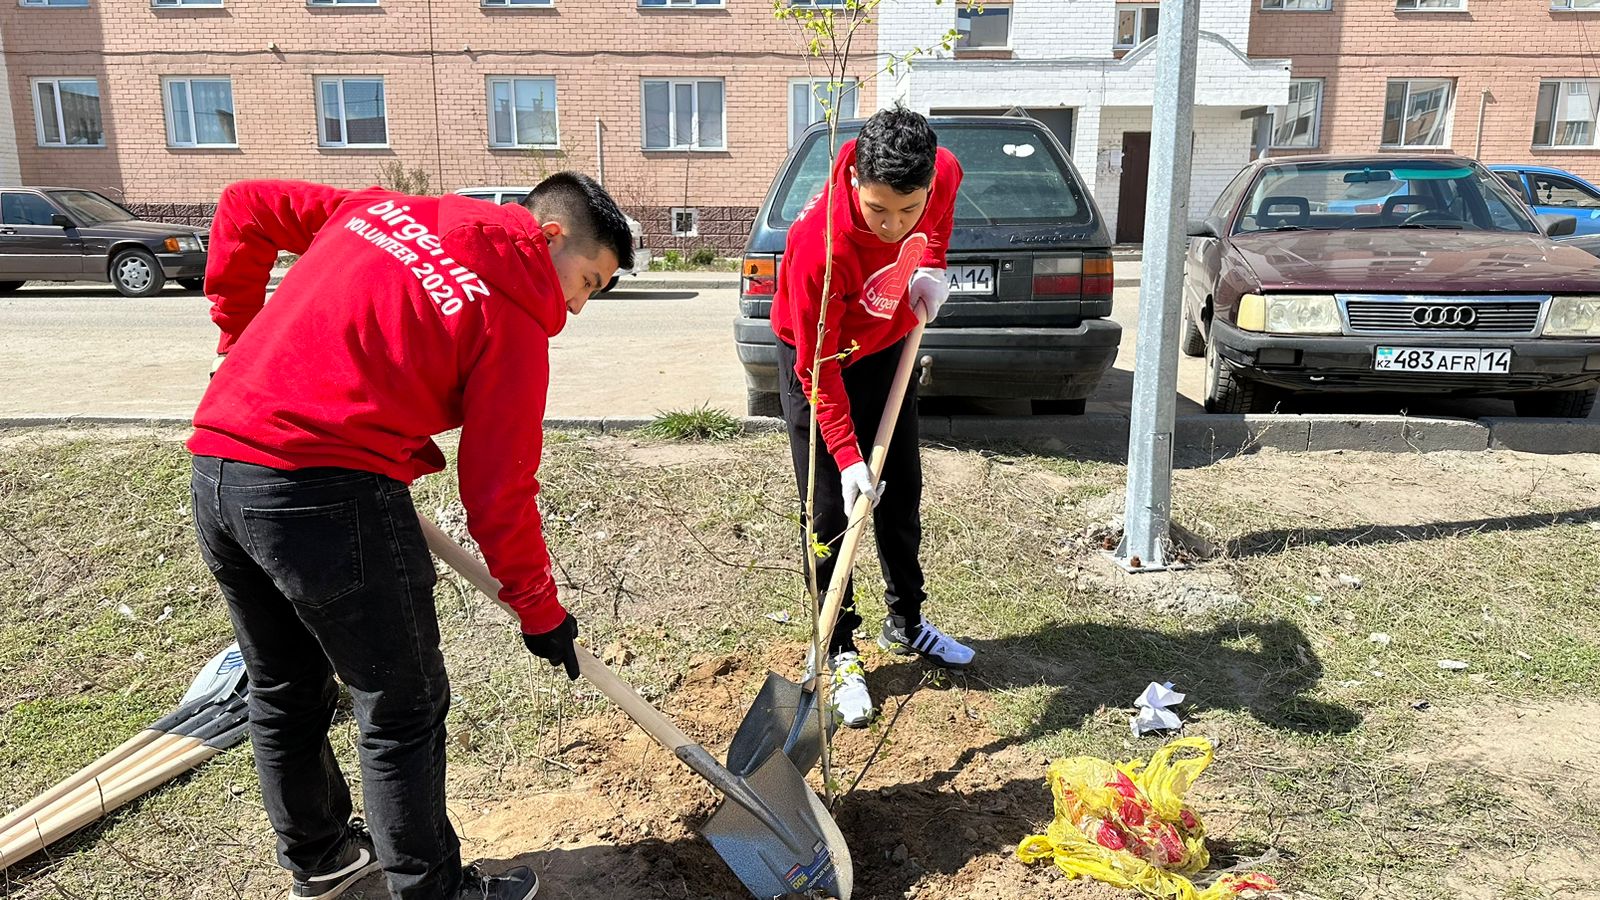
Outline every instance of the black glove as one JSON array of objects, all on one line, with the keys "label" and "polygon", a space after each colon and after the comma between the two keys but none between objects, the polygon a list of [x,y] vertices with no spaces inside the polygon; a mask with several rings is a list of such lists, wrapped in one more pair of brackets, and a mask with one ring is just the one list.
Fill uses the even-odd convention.
[{"label": "black glove", "polygon": [[575,681],[579,676],[579,668],[574,641],[578,633],[577,622],[571,614],[567,613],[563,621],[552,630],[538,635],[522,634],[523,640],[531,653],[546,660],[553,666],[564,666],[569,679]]}]

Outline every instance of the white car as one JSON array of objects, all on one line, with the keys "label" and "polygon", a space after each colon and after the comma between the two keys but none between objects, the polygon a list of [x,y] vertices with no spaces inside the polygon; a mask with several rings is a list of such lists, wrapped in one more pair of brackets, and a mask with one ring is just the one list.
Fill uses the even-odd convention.
[{"label": "white car", "polygon": [[[625,275],[648,272],[652,256],[651,252],[645,245],[642,226],[637,220],[624,214],[632,235],[634,245],[633,266],[619,271],[600,293],[605,293],[615,288],[620,278]],[[499,204],[520,203],[533,188],[530,186],[495,186],[457,189],[456,194]]]}]

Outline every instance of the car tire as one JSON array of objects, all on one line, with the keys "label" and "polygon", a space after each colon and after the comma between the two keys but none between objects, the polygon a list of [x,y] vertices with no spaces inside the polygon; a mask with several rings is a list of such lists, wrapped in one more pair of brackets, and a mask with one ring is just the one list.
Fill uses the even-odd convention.
[{"label": "car tire", "polygon": [[177,283],[183,288],[190,291],[202,291],[204,286],[204,277],[199,278],[183,278],[177,279]]},{"label": "car tire", "polygon": [[1181,351],[1185,356],[1196,358],[1204,356],[1206,351],[1206,341],[1204,336],[1185,308],[1183,313],[1182,336],[1180,346]]},{"label": "car tire", "polygon": [[783,414],[780,396],[774,392],[761,391],[752,388],[747,390],[747,412],[748,416],[781,418]]},{"label": "car tire", "polygon": [[1516,414],[1521,417],[1564,418],[1587,418],[1593,411],[1600,388],[1591,388],[1587,390],[1545,392],[1516,396],[1514,400]]},{"label": "car tire", "polygon": [[22,281],[0,281],[0,295],[8,295],[14,293],[23,286],[26,282]]},{"label": "car tire", "polygon": [[109,271],[112,284],[123,296],[133,298],[149,297],[159,292],[165,284],[165,277],[155,257],[144,249],[128,249],[118,253],[113,257]]},{"label": "car tire", "polygon": [[1222,359],[1213,342],[1208,342],[1205,349],[1206,371],[1204,398],[1204,408],[1207,413],[1241,414],[1271,412],[1277,399],[1276,392],[1265,386],[1242,377]]},{"label": "car tire", "polygon": [[1031,410],[1034,415],[1083,415],[1086,410],[1087,399],[1082,398],[1068,400],[1054,399],[1043,400],[1037,399],[1030,401]]}]

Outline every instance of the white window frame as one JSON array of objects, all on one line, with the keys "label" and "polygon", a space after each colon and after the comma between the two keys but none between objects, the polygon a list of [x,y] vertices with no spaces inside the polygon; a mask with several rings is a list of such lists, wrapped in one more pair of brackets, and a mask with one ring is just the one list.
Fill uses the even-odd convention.
[{"label": "white window frame", "polygon": [[821,102],[814,88],[819,85],[827,85],[836,83],[840,85],[839,96],[850,95],[854,96],[858,115],[860,110],[860,87],[858,79],[852,76],[839,83],[827,78],[793,78],[788,81],[788,119],[789,139],[788,146],[793,147],[802,132],[795,129],[794,106],[794,87],[803,85],[808,88],[807,128],[821,119],[811,117],[811,105]]},{"label": "white window frame", "polygon": [[155,9],[200,8],[222,8],[225,0],[150,0],[150,6]]},{"label": "white window frame", "polygon": [[[1142,45],[1144,41],[1137,36],[1143,32],[1146,14],[1152,12],[1159,14],[1160,3],[1117,3],[1114,8],[1118,18],[1113,30],[1113,49],[1120,50],[1132,50]],[[1134,43],[1124,43],[1117,32],[1120,27],[1120,19],[1123,12],[1131,12],[1135,15]],[[1154,39],[1157,35],[1152,35],[1150,39]],[[1157,33],[1159,35],[1159,21]]]},{"label": "white window frame", "polygon": [[[231,76],[164,76],[160,79],[168,148],[181,149],[238,149],[238,124],[231,80]],[[228,85],[230,106],[235,115],[234,123],[235,141],[231,143],[200,143],[193,98],[192,85],[196,82],[220,82]],[[182,82],[189,97],[188,107],[190,142],[180,142],[176,140],[175,113],[171,103],[171,85]]]},{"label": "white window frame", "polygon": [[1291,86],[1298,84],[1316,84],[1316,101],[1311,130],[1311,142],[1307,144],[1280,144],[1277,140],[1278,117],[1286,112],[1288,105],[1273,107],[1269,117],[1269,146],[1273,149],[1314,149],[1320,147],[1320,121],[1323,110],[1325,86],[1325,80],[1321,78],[1291,78]]},{"label": "white window frame", "polygon": [[69,0],[69,2],[61,2],[61,0],[19,0],[19,6],[33,8],[89,8],[89,0]]},{"label": "white window frame", "polygon": [[[698,237],[699,212],[697,207],[670,207],[669,212],[669,229],[673,237]],[[677,227],[679,215],[686,215],[690,216],[691,226],[688,231],[680,231]]]},{"label": "white window frame", "polygon": [[[491,75],[486,78],[486,95],[490,148],[497,150],[559,150],[561,146],[558,87],[556,77],[552,75]],[[524,144],[517,140],[520,130],[517,126],[516,83],[521,81],[548,82],[553,103],[552,111],[555,115],[556,131],[554,143],[545,144]],[[494,88],[497,83],[507,84],[510,92],[511,102],[511,142],[495,141]]]},{"label": "white window frame", "polygon": [[[1468,8],[1468,0],[1395,0],[1395,7],[1397,11],[1412,12],[1442,12],[1449,13],[1466,12]],[[1435,5],[1441,2],[1452,4],[1447,6],[1443,5]]]},{"label": "white window frame", "polygon": [[380,5],[379,0],[306,0],[306,6],[311,7],[354,6],[376,6]]},{"label": "white window frame", "polygon": [[[1390,79],[1385,82],[1385,116],[1380,125],[1380,142],[1387,125],[1387,97],[1389,87],[1396,83],[1406,84],[1406,90],[1401,107],[1400,116],[1399,141],[1395,143],[1381,142],[1382,149],[1450,149],[1452,145],[1454,116],[1454,104],[1456,99],[1458,84],[1454,78],[1434,78],[1423,77],[1408,79]],[[1405,144],[1406,123],[1414,84],[1448,84],[1447,99],[1443,110],[1444,126],[1440,142],[1436,144]]]},{"label": "white window frame", "polygon": [[480,0],[480,7],[488,9],[549,9],[554,7],[554,0]]},{"label": "white window frame", "polygon": [[1298,12],[1312,12],[1331,11],[1333,0],[1261,0],[1261,9],[1265,11]]},{"label": "white window frame", "polygon": [[[30,92],[35,114],[37,147],[53,149],[97,149],[107,147],[105,128],[104,95],[99,90],[98,79],[92,76],[56,76],[52,77],[39,77],[30,79]],[[96,84],[97,94],[101,102],[100,142],[92,144],[73,144],[67,142],[65,115],[62,105],[60,84],[64,82],[89,82]],[[41,108],[38,87],[46,82],[53,85],[54,110],[60,141],[47,143],[44,126],[44,112]]]},{"label": "white window frame", "polygon": [[[388,120],[388,93],[385,75],[350,74],[314,76],[314,93],[318,140],[318,147],[324,149],[389,149],[390,130]],[[369,143],[353,144],[348,142],[348,107],[344,97],[345,83],[350,80],[377,81],[383,85],[383,112],[385,139],[384,143]],[[338,83],[341,129],[341,141],[336,143],[329,142],[325,133],[326,111],[323,104],[323,86],[328,83]]]},{"label": "white window frame", "polygon": [[1569,79],[1543,79],[1540,83],[1540,95],[1546,85],[1557,85],[1555,109],[1559,110],[1570,94],[1570,86],[1576,84],[1586,84],[1590,90],[1590,105],[1597,108],[1596,118],[1590,121],[1590,142],[1586,144],[1561,144],[1553,142],[1558,125],[1565,120],[1552,117],[1550,124],[1550,132],[1545,141],[1540,141],[1537,132],[1539,121],[1538,101],[1536,101],[1535,118],[1535,133],[1532,145],[1533,149],[1556,150],[1587,149],[1600,148],[1600,79],[1584,78],[1571,78]]},{"label": "white window frame", "polygon": [[[725,78],[642,78],[640,82],[641,118],[641,149],[646,152],[727,152],[730,143],[727,131],[728,103]],[[721,106],[722,142],[720,146],[710,147],[701,146],[700,133],[700,116],[697,109],[691,120],[693,133],[692,142],[686,146],[676,143],[677,88],[683,85],[694,85],[695,104],[698,106],[699,84],[714,83],[721,88],[723,101]],[[648,113],[646,97],[646,87],[651,84],[668,84],[668,145],[663,147],[648,147]]]},{"label": "white window frame", "polygon": [[1550,0],[1550,11],[1565,12],[1600,11],[1600,0]]},{"label": "white window frame", "polygon": [[[661,3],[647,4],[641,0],[636,0],[637,9],[648,11],[698,9],[725,9],[727,5],[726,0],[713,0],[713,2],[701,2],[701,0],[665,0]],[[792,4],[796,5],[810,5],[808,4]]]},{"label": "white window frame", "polygon": [[[958,4],[956,10],[956,27],[958,35],[953,48],[957,53],[969,53],[1002,52],[1010,51],[1013,47],[1013,27],[1015,23],[1015,11],[1010,0],[1004,2],[984,3],[981,7],[974,5]],[[988,11],[992,8],[1003,8],[1007,10],[1006,43],[1002,46],[983,46],[961,45],[959,33],[961,16],[964,12],[970,15]]]}]

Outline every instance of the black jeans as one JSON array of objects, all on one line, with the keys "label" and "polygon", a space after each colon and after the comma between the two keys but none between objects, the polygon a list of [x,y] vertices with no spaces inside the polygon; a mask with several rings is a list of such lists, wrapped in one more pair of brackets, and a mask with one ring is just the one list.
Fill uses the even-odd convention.
[{"label": "black jeans", "polygon": [[[925,597],[923,572],[919,560],[922,533],[920,515],[922,485],[916,405],[917,385],[913,376],[901,408],[882,473],[886,488],[871,518],[886,586],[885,597],[891,615],[918,622]],[[859,358],[842,370],[857,438],[869,456],[903,347],[903,341],[873,355]],[[803,523],[809,460],[809,400],[795,372],[797,350],[780,339],[777,343],[780,394],[801,501]],[[819,436],[814,524],[808,524],[803,535],[806,553],[812,552],[806,535],[813,533],[837,550],[847,525],[848,511],[844,506],[840,471]],[[846,587],[844,602],[829,648],[829,656],[854,648],[853,633],[863,620],[854,607],[853,580]],[[825,592],[837,560],[836,554],[818,561],[818,583]]]},{"label": "black jeans", "polygon": [[335,675],[349,688],[360,733],[359,749],[366,815],[392,894],[402,900],[454,898],[462,878],[459,843],[446,814],[444,786],[448,689],[432,592],[437,577],[406,485],[380,475],[334,468],[286,471],[200,456],[193,461],[193,506],[202,555],[225,596],[250,682],[250,733],[267,815],[277,834],[280,865],[299,875],[322,874],[334,867],[346,835],[352,799],[327,737],[337,698]]}]

